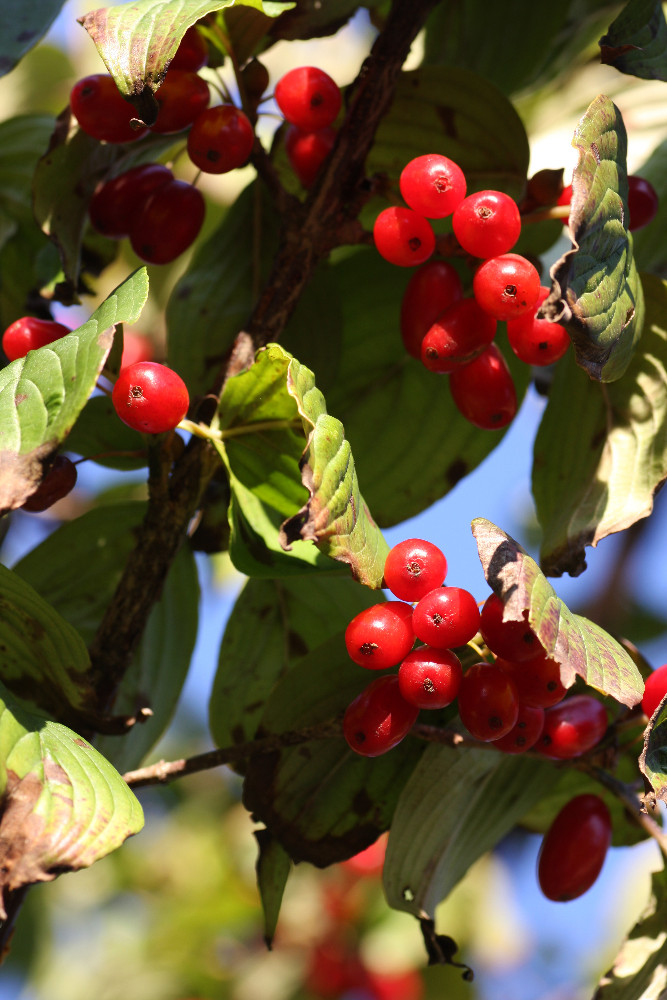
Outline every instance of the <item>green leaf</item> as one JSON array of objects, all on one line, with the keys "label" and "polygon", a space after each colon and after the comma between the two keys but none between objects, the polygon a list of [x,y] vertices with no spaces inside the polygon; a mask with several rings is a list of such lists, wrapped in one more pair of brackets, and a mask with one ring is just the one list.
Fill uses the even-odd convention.
[{"label": "green leaf", "polygon": [[667,476],[667,284],[652,276],[643,276],[647,312],[642,340],[622,380],[604,386],[593,382],[567,356],[559,363],[535,442],[532,486],[538,517],[543,533],[540,561],[547,575],[558,575],[566,571],[575,576],[585,569],[585,548],[651,514],[655,492]]},{"label": "green leaf", "polygon": [[292,40],[301,39],[320,38],[334,34],[349,21],[359,8],[374,8],[381,4],[383,0],[366,0],[362,3],[357,0],[327,0],[326,4],[317,0],[298,0],[291,10],[275,23],[271,31],[271,38]]},{"label": "green leaf", "polygon": [[94,461],[103,466],[123,470],[139,469],[146,466],[148,462],[148,451],[144,435],[125,424],[118,418],[111,399],[105,395],[91,397],[82,410],[67,439],[67,450]]},{"label": "green leaf", "polygon": [[524,812],[540,799],[560,775],[552,764],[522,757],[504,757],[488,749],[471,749],[429,745],[403,790],[392,821],[383,872],[383,880],[388,903],[391,907],[409,912],[419,917],[434,917],[435,909],[467,872],[470,866],[509,832]]},{"label": "green leaf", "polygon": [[265,829],[253,831],[259,847],[259,853],[256,865],[258,890],[260,894],[264,916],[264,940],[270,950],[277,924],[285,886],[293,865],[289,856],[280,843]]},{"label": "green leaf", "polygon": [[45,35],[64,4],[64,0],[32,0],[28,5],[20,0],[5,0],[0,7],[0,76],[8,73],[20,60]]},{"label": "green leaf", "polygon": [[634,263],[632,237],[627,230],[627,135],[620,111],[607,96],[600,95],[591,104],[577,126],[572,144],[578,150],[579,160],[573,175],[573,191],[569,221],[574,246],[551,268],[552,292],[541,309],[547,317],[564,325],[572,338],[578,364],[594,379],[608,383],[621,377],[629,365],[643,326],[644,303],[641,283]]},{"label": "green leaf", "polygon": [[567,688],[573,684],[578,674],[586,684],[628,706],[633,706],[641,700],[644,688],[643,679],[631,657],[611,636],[591,621],[572,613],[558,597],[535,561],[507,534],[487,520],[478,517],[471,523],[484,573],[488,583],[504,604],[504,620],[515,621],[527,620],[547,653],[560,664],[562,682]]},{"label": "green leaf", "polygon": [[341,631],[358,612],[382,600],[382,596],[358,585],[350,579],[311,575],[280,580],[251,579],[247,582],[236,603],[224,633],[209,707],[210,729],[218,747],[253,739],[266,702],[275,686],[300,659],[335,634]]},{"label": "green leaf", "polygon": [[95,386],[112,342],[114,326],[119,323],[136,321],[148,296],[148,284],[146,270],[142,268],[127,279],[99,306],[87,322],[66,336],[13,362],[0,371],[0,468],[3,472],[0,489],[0,511],[18,507],[32,494],[41,475],[40,458],[52,451],[65,439]]},{"label": "green leaf", "polygon": [[65,726],[29,712],[17,704],[0,683],[0,790],[3,806],[0,822],[0,894],[37,882],[50,880],[63,871],[84,868],[117,848],[128,837],[143,828],[143,814],[139,802],[114,768],[86,741]]},{"label": "green leaf", "polygon": [[[341,734],[255,756],[249,760],[244,787],[244,803],[258,821],[263,822],[295,861],[305,860],[322,867],[351,856],[369,845],[389,826],[400,791],[423,751],[423,744],[408,737],[388,754],[377,758],[361,757],[351,751]],[[278,685],[266,704],[258,736],[264,736],[327,723],[341,715],[348,704],[370,682],[364,670],[351,662],[345,648],[343,634],[339,633],[304,657]]]},{"label": "green leaf", "polygon": [[658,195],[658,208],[657,215],[650,224],[633,233],[634,250],[637,265],[641,272],[661,273],[663,277],[667,271],[667,243],[664,239],[664,232],[667,225],[667,138],[655,148],[646,162],[637,170],[637,174],[650,182]]},{"label": "green leaf", "polygon": [[667,801],[667,704],[663,699],[651,718],[645,732],[643,749],[639,761],[640,770],[645,776],[658,800]]},{"label": "green leaf", "polygon": [[660,0],[630,0],[610,26],[608,31],[599,41],[602,63],[610,64],[621,72],[645,79],[667,80],[667,25]]}]

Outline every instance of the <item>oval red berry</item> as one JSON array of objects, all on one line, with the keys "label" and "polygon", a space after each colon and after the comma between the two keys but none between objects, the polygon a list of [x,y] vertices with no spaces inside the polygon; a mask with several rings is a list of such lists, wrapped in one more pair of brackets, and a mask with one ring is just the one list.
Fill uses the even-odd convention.
[{"label": "oval red berry", "polygon": [[543,839],[538,860],[538,879],[541,890],[548,899],[559,902],[572,900],[582,895],[593,885],[600,873],[611,842],[612,824],[610,813],[603,800],[592,794],[584,794],[571,799],[557,815]]}]

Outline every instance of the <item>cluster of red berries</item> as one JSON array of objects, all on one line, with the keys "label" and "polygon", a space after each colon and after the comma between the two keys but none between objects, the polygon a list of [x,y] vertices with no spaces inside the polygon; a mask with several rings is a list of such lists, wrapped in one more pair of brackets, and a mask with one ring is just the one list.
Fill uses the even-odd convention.
[{"label": "cluster of red berries", "polygon": [[289,125],[285,138],[285,150],[291,166],[302,185],[307,189],[312,185],[324,161],[332,149],[337,134],[333,124],[341,108],[342,98],[339,87],[327,73],[316,67],[300,67],[286,73],[277,83],[274,96],[279,108]]},{"label": "cluster of red berries", "polygon": [[[421,709],[442,709],[457,700],[460,719],[473,738],[493,744],[504,752],[515,754],[533,749],[552,759],[569,759],[583,754],[599,743],[607,728],[607,714],[601,700],[583,693],[566,698],[558,663],[547,655],[527,621],[503,621],[503,602],[494,594],[489,595],[480,611],[474,596],[464,589],[444,585],[447,569],[446,557],[436,545],[420,539],[410,539],[396,545],[386,558],[384,577],[386,587],[399,599],[375,605],[359,613],[347,626],[345,638],[348,653],[355,663],[374,671],[397,667],[399,671],[377,677],[347,708],[343,722],[344,735],[351,748],[363,756],[379,756],[394,747],[409,733]],[[464,671],[455,649],[471,642],[479,631],[493,661],[481,660]]]}]

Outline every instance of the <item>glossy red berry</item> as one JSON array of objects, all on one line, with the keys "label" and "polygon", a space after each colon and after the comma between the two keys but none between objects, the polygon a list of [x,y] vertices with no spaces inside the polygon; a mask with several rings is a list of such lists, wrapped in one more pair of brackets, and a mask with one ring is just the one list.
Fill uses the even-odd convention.
[{"label": "glossy red berry", "polygon": [[305,131],[314,131],[332,125],[340,110],[342,102],[340,89],[333,79],[321,69],[306,66],[293,69],[284,75],[276,84],[274,96],[280,110],[287,120]]},{"label": "glossy red berry", "polygon": [[187,29],[169,66],[169,70],[179,70],[195,72],[207,64],[208,60],[208,45],[206,40],[195,24]]},{"label": "glossy red berry", "polygon": [[628,211],[629,215],[628,230],[635,231],[644,227],[654,219],[658,212],[659,200],[657,193],[649,181],[636,175],[629,175],[628,180]]},{"label": "glossy red berry", "polygon": [[422,264],[430,257],[435,248],[435,234],[428,220],[408,208],[394,206],[381,211],[375,222],[373,231],[375,246],[382,257],[394,265],[407,267]]},{"label": "glossy red berry", "polygon": [[513,199],[504,193],[493,190],[484,190],[470,195],[462,201],[453,213],[452,222],[454,233],[463,249],[475,257],[488,258],[507,253],[514,245],[518,239],[521,231],[521,220],[519,210]]},{"label": "glossy red berry", "polygon": [[546,709],[558,704],[566,696],[567,690],[562,683],[560,677],[560,667],[558,663],[543,653],[533,658],[519,662],[506,660],[499,657],[496,661],[496,665],[511,677],[515,684],[522,702],[529,705]]},{"label": "glossy red berry", "polygon": [[440,586],[445,580],[447,569],[447,560],[441,550],[432,543],[421,539],[411,538],[398,543],[390,551],[386,558],[384,570],[384,581],[387,588],[402,601],[414,602],[419,600],[432,590]]},{"label": "glossy red berry", "polygon": [[76,484],[77,478],[77,467],[66,455],[57,455],[36,491],[22,504],[22,509],[31,512],[42,512],[70,493]]},{"label": "glossy red berry", "polygon": [[159,264],[169,263],[179,256],[194,242],[203,224],[205,213],[205,199],[197,188],[183,181],[174,179],[158,187],[147,199],[143,207],[137,215],[130,232],[130,239],[133,250],[140,258],[148,263]]},{"label": "glossy red berry", "polygon": [[113,388],[112,401],[117,414],[124,423],[138,431],[154,434],[169,431],[176,427],[186,414],[189,406],[189,394],[184,382],[177,373],[163,365],[150,361],[134,363],[122,369]]},{"label": "glossy red berry", "polygon": [[302,185],[306,188],[311,187],[315,180],[323,163],[333,147],[336,136],[336,130],[330,126],[314,132],[304,132],[296,126],[291,125],[287,131],[285,139],[285,150],[291,166]]},{"label": "glossy red berry", "polygon": [[503,621],[504,604],[496,594],[492,593],[487,598],[481,610],[480,630],[487,646],[497,655],[511,661],[528,660],[543,652],[543,648],[537,636],[528,624],[526,612],[523,621]]},{"label": "glossy red berry", "polygon": [[432,260],[418,268],[411,277],[404,293],[401,306],[400,323],[401,334],[405,348],[414,357],[421,360],[421,346],[424,337],[432,325],[447,308],[463,297],[462,283],[457,271],[449,262],[442,260]]},{"label": "glossy red berry", "polygon": [[485,429],[492,430],[504,427],[511,422],[517,411],[518,406],[515,387],[508,367],[501,353],[495,344],[491,344],[482,354],[467,365],[452,372],[449,383],[453,401],[464,417],[476,426]]},{"label": "glossy red berry", "polygon": [[607,727],[607,714],[603,704],[592,696],[582,694],[572,696],[545,711],[545,722],[542,735],[534,748],[546,756],[555,759],[571,759],[579,756],[596,746],[605,734]]},{"label": "glossy red berry", "polygon": [[496,740],[509,733],[517,723],[519,711],[519,700],[517,691],[511,679],[493,664],[479,662],[472,665],[463,676],[458,696],[458,707],[461,720],[473,737],[486,742]]},{"label": "glossy red berry", "polygon": [[396,746],[408,733],[416,720],[419,710],[414,706],[405,701],[400,692],[398,677],[394,674],[378,677],[348,706],[343,719],[343,734],[349,746],[357,753],[369,757],[379,756]]},{"label": "glossy red berry", "polygon": [[494,741],[494,745],[505,753],[518,754],[525,752],[532,748],[541,734],[544,724],[544,709],[525,704],[520,701],[517,721],[511,730],[505,735]]},{"label": "glossy red berry", "polygon": [[151,193],[164,184],[173,180],[173,174],[166,166],[155,163],[147,163],[135,167],[105,182],[97,188],[89,204],[89,214],[91,223],[97,231],[110,238],[118,239],[128,236],[138,215]]},{"label": "glossy red berry", "polygon": [[20,318],[8,326],[2,337],[2,349],[10,362],[26,356],[29,351],[38,349],[60,339],[71,332],[67,326],[52,320],[47,320],[29,316]]},{"label": "glossy red berry", "polygon": [[538,879],[541,890],[548,899],[559,902],[568,901],[579,897],[593,885],[601,871],[612,837],[612,821],[608,808],[602,799],[593,794],[582,794],[570,800],[557,815],[543,839],[538,860]]},{"label": "glossy red berry", "polygon": [[431,219],[443,218],[452,214],[465,197],[466,181],[462,170],[453,160],[439,154],[425,154],[410,161],[401,173],[399,183],[402,196],[408,206],[421,215]]},{"label": "glossy red berry", "polygon": [[535,310],[507,322],[507,333],[510,346],[514,354],[525,363],[535,366],[545,366],[556,362],[565,354],[570,344],[570,339],[565,327],[560,324],[537,318],[535,312],[549,294],[549,288],[541,286]]},{"label": "glossy red berry", "polygon": [[345,642],[348,653],[354,662],[369,669],[384,669],[398,664],[408,654],[414,642],[414,636],[412,628],[412,606],[399,601],[388,601],[365,609],[355,616],[346,627]]},{"label": "glossy red berry", "polygon": [[451,704],[457,696],[462,678],[462,668],[458,657],[449,649],[439,649],[425,645],[410,652],[402,662],[398,672],[399,686],[402,696],[410,703],[421,709],[439,709]]},{"label": "glossy red berry", "polygon": [[495,336],[497,325],[496,320],[482,309],[474,298],[462,298],[449,307],[440,314],[424,336],[421,346],[421,361],[431,371],[441,373],[451,373],[468,364],[480,355],[492,342]]},{"label": "glossy red berry", "polygon": [[514,319],[524,314],[534,315],[535,310],[540,291],[540,276],[533,264],[524,257],[517,254],[508,253],[487,260],[477,269],[473,281],[473,293],[480,307],[496,319],[503,321]]},{"label": "glossy red berry", "polygon": [[112,77],[107,74],[94,74],[78,81],[70,92],[70,107],[82,130],[96,139],[116,143],[123,143],[135,141],[146,133],[146,128],[135,128],[130,124],[130,119],[137,118],[133,106],[122,97]]},{"label": "glossy red berry", "polygon": [[479,628],[480,615],[474,596],[466,590],[456,587],[438,587],[422,598],[415,607],[412,617],[412,627],[418,639],[437,648],[453,648],[464,645],[474,637]]},{"label": "glossy red berry", "polygon": [[642,709],[645,715],[650,719],[656,710],[658,706],[667,693],[667,664],[663,664],[662,666],[653,671],[645,681],[645,685],[644,694],[642,700]]},{"label": "glossy red berry", "polygon": [[157,119],[152,127],[152,131],[159,134],[170,134],[179,132],[189,127],[208,106],[210,98],[208,83],[194,72],[170,68],[163,82],[154,94],[159,107]]},{"label": "glossy red berry", "polygon": [[189,133],[187,143],[188,154],[192,162],[205,173],[219,174],[228,172],[245,164],[250,156],[254,142],[254,133],[252,125],[246,115],[235,106],[226,104],[204,110],[195,120]]}]

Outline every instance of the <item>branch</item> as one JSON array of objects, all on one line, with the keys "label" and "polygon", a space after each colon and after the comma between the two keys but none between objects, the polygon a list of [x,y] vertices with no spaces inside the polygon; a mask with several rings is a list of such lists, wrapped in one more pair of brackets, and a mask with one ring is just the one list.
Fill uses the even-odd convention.
[{"label": "branch", "polygon": [[640,798],[631,786],[621,781],[603,769],[594,765],[582,758],[574,761],[574,766],[591,777],[613,794],[622,802],[633,821],[649,836],[655,840],[663,854],[667,857],[667,837],[662,828],[642,807]]}]

